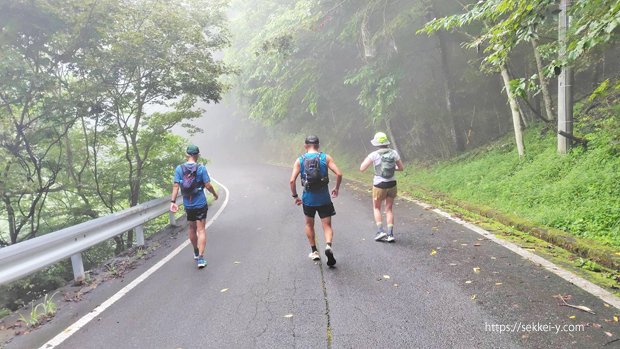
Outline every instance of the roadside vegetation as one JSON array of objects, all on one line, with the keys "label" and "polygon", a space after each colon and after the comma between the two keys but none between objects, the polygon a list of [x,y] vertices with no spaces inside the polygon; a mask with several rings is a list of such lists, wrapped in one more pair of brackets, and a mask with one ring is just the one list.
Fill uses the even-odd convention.
[{"label": "roadside vegetation", "polygon": [[[369,140],[376,131],[384,131],[410,168],[401,176],[402,188],[416,195],[439,196],[486,213],[493,211],[506,217],[509,225],[529,226],[532,234],[585,255],[601,246],[607,265],[616,265],[620,243],[620,174],[618,151],[619,74],[619,40],[620,8],[617,1],[573,1],[566,10],[573,20],[563,37],[557,28],[563,12],[556,1],[543,0],[440,1],[396,2],[376,0],[326,2],[267,0],[261,8],[253,8],[246,2],[234,0],[231,33],[233,41],[227,59],[241,68],[233,83],[243,114],[263,124],[270,142],[268,151],[287,162],[302,150],[300,144],[306,134],[319,134],[324,150],[336,155],[355,178],[356,167],[372,149]],[[558,75],[571,67],[574,73],[575,124],[572,150],[566,155],[558,155],[558,99]]]},{"label": "roadside vegetation", "polygon": [[599,105],[577,119],[576,133],[588,141],[587,146],[578,146],[565,156],[557,154],[555,150],[556,135],[544,126],[533,127],[524,135],[528,146],[528,155],[521,159],[515,156],[515,149],[510,143],[510,139],[506,137],[449,161],[443,161],[431,166],[414,165],[404,173],[403,181],[447,194],[456,199],[487,206],[523,218],[541,226],[557,228],[581,237],[597,241],[620,250],[620,104],[618,100],[620,93],[620,83],[612,89],[612,95],[594,100]]},{"label": "roadside vegetation", "polygon": [[[220,79],[233,70],[213,56],[229,43],[224,1],[90,0],[32,1],[0,1],[0,248],[11,245],[131,207],[169,194],[172,170],[182,161],[187,140],[173,133],[173,128],[184,129],[190,136],[203,130],[188,124],[202,115],[200,104],[218,102],[228,88]],[[69,261],[63,261],[21,280],[0,287],[0,314],[22,307],[73,278]],[[134,231],[128,231],[109,241],[100,244],[83,253],[85,268],[89,269],[117,255],[131,251],[134,243]],[[144,228],[147,236],[162,227],[162,220],[156,220]],[[39,305],[31,310],[38,315],[41,309]]]}]

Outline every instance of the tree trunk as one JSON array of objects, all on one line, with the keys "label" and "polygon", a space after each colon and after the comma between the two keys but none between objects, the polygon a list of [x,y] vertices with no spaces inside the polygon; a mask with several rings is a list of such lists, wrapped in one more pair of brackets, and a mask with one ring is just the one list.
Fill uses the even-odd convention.
[{"label": "tree trunk", "polygon": [[[445,33],[441,30],[436,32],[441,66],[441,70],[440,74],[444,91],[444,98],[450,124],[450,134],[453,148],[458,153],[465,150],[465,136],[458,117],[454,111],[454,90],[448,57]],[[434,5],[431,1],[426,0],[422,2],[426,6],[427,12],[426,19],[430,21],[431,19],[441,17],[437,15]]]},{"label": "tree trunk", "polygon": [[450,131],[453,145],[456,152],[459,153],[465,150],[465,142],[462,130],[459,123],[459,119],[454,110],[454,91],[448,58],[445,35],[440,31],[436,33],[438,41],[438,47],[441,63],[441,77],[443,81],[445,103],[447,112],[450,118]]},{"label": "tree trunk", "polygon": [[533,49],[537,68],[537,72],[542,93],[543,97],[543,101],[545,108],[546,116],[548,120],[555,120],[555,116],[553,111],[551,94],[550,96],[548,82],[544,74],[544,70],[543,65],[542,58],[538,50],[538,42],[536,39],[532,39],[531,42]]},{"label": "tree trunk", "polygon": [[521,119],[519,111],[519,107],[517,101],[510,88],[510,78],[506,64],[502,64],[501,69],[501,74],[504,84],[506,92],[512,115],[515,138],[517,148],[519,157],[524,157],[524,150],[523,137],[521,127]]},{"label": "tree trunk", "polygon": [[15,244],[17,241],[18,232],[16,228],[16,219],[14,211],[9,198],[6,195],[3,199],[7,213],[7,217],[9,228],[9,232],[10,244]]},{"label": "tree trunk", "polygon": [[114,237],[115,245],[115,255],[117,255],[117,256],[122,253],[125,249],[125,245],[121,233],[121,235],[117,236]]},{"label": "tree trunk", "polygon": [[388,117],[385,121],[386,129],[389,139],[391,140],[392,148],[397,151],[403,162],[404,160],[404,156],[400,150],[399,149],[396,138],[393,133],[391,125],[391,121]]}]

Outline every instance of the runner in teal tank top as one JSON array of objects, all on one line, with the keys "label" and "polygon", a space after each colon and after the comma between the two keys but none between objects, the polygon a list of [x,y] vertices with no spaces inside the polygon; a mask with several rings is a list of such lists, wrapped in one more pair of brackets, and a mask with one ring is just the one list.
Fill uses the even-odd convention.
[{"label": "runner in teal tank top", "polygon": [[[325,251],[328,266],[333,267],[336,263],[332,247],[333,231],[330,218],[336,214],[331,198],[337,198],[342,179],[342,175],[335,162],[329,155],[319,152],[319,140],[317,136],[308,136],[305,140],[306,153],[295,161],[290,180],[290,189],[296,205],[302,205],[305,218],[305,232],[311,247],[311,252],[308,257],[314,260],[320,260],[320,256],[316,247],[314,221],[317,212],[323,225],[326,244]],[[328,169],[336,175],[336,184],[330,195]],[[297,193],[296,179],[301,175],[303,190],[302,199]]]}]

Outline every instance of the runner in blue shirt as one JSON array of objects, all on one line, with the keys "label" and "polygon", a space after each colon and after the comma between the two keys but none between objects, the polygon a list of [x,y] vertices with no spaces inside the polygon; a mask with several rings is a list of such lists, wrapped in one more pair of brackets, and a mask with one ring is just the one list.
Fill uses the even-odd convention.
[{"label": "runner in blue shirt", "polygon": [[204,257],[204,252],[206,244],[206,232],[205,227],[208,208],[207,200],[204,191],[205,187],[213,196],[216,201],[218,199],[218,195],[210,182],[210,178],[207,170],[205,166],[197,163],[200,153],[199,148],[195,145],[188,145],[186,152],[186,162],[176,167],[174,175],[170,209],[171,212],[178,212],[178,206],[176,202],[177,195],[181,192],[183,196],[183,201],[189,225],[189,239],[193,245],[194,255],[198,268],[201,269],[205,267],[207,263]]},{"label": "runner in blue shirt", "polygon": [[[319,260],[320,256],[316,247],[314,224],[314,218],[317,212],[322,222],[326,243],[325,254],[327,258],[327,265],[331,267],[336,264],[332,247],[333,230],[331,224],[331,217],[336,214],[331,198],[337,198],[342,178],[342,175],[332,157],[319,151],[319,140],[317,136],[308,136],[305,140],[306,153],[295,161],[290,181],[290,188],[296,205],[303,205],[303,210],[305,217],[305,232],[312,250],[308,257],[314,260]],[[328,169],[336,175],[336,184],[330,195],[328,184],[329,180]],[[301,175],[303,190],[302,199],[297,195],[296,178]]]}]

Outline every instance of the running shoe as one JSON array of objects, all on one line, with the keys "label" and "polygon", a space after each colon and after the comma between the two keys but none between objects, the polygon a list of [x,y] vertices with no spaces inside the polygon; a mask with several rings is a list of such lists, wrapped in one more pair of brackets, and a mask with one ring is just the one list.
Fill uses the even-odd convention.
[{"label": "running shoe", "polygon": [[325,249],[325,254],[327,258],[327,265],[331,267],[335,265],[336,264],[336,260],[334,257],[332,249],[328,244]]},{"label": "running shoe", "polygon": [[199,250],[196,248],[194,248],[194,260],[198,260],[199,258]]},{"label": "running shoe", "polygon": [[395,240],[394,236],[392,235],[394,234],[389,234],[385,240],[385,241],[390,242],[394,242]]},{"label": "running shoe", "polygon": [[204,268],[207,264],[206,260],[202,257],[198,257],[197,261],[196,259],[198,269],[200,269]]},{"label": "running shoe", "polygon": [[315,261],[316,261],[320,260],[320,256],[318,252],[319,251],[315,251],[311,253],[307,256],[311,259]]},{"label": "running shoe", "polygon": [[378,231],[374,239],[376,241],[384,241],[384,240],[387,236],[388,235],[384,232],[382,231]]}]

